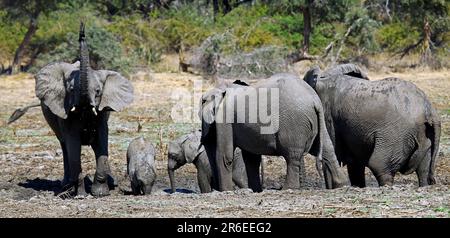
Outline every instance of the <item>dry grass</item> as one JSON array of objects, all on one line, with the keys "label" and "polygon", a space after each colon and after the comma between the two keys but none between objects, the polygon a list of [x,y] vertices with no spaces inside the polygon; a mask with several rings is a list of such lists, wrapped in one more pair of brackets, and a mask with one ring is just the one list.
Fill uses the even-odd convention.
[{"label": "dry grass", "polygon": [[[450,211],[450,161],[450,69],[437,72],[416,70],[400,73],[390,73],[368,72],[372,80],[387,77],[399,77],[413,82],[427,94],[440,113],[443,121],[443,131],[440,158],[437,169],[438,185],[425,188],[417,188],[415,175],[396,177],[396,186],[389,188],[378,188],[373,177],[367,173],[369,187],[365,189],[345,188],[330,191],[323,189],[311,158],[306,159],[308,180],[304,191],[278,191],[285,176],[285,164],[282,159],[274,157],[266,158],[266,192],[254,194],[245,190],[223,193],[214,193],[203,195],[195,193],[189,194],[178,193],[171,195],[164,192],[168,187],[165,148],[167,142],[198,127],[198,124],[173,123],[169,117],[174,104],[183,100],[171,98],[172,93],[177,90],[192,91],[194,80],[201,80],[198,76],[176,73],[162,73],[140,74],[132,78],[135,89],[135,102],[125,111],[113,115],[110,122],[110,159],[113,170],[119,180],[119,187],[107,198],[63,201],[54,197],[53,193],[58,179],[62,178],[63,167],[61,153],[58,142],[47,125],[39,109],[35,108],[14,124],[6,126],[4,122],[16,108],[34,101],[34,81],[31,75],[21,74],[16,76],[0,77],[0,119],[2,123],[0,129],[0,217],[130,217],[211,217],[344,217],[450,217]],[[146,197],[125,196],[121,191],[129,189],[129,182],[125,176],[126,166],[125,152],[129,141],[140,135],[148,137],[161,149],[156,159],[158,176],[153,195]],[[198,192],[194,166],[185,166],[176,173],[178,187]],[[83,148],[82,164],[84,173],[93,175],[95,169],[93,154],[89,148]],[[210,87],[210,83],[205,82],[203,90]],[[138,132],[138,124],[143,128]],[[186,102],[191,105],[197,102]]]}]

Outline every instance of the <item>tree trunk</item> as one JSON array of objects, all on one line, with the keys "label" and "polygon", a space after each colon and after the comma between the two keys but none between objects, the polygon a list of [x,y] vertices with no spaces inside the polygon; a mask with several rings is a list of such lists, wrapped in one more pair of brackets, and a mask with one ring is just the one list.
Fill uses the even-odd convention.
[{"label": "tree trunk", "polygon": [[213,11],[214,23],[216,20],[216,18],[219,11],[219,4],[218,0],[213,0]]},{"label": "tree trunk", "polygon": [[302,10],[303,18],[303,42],[302,53],[306,55],[307,54],[309,53],[310,43],[310,36],[312,27],[311,26],[311,9],[313,1],[314,0],[307,0],[306,6],[305,6],[300,10]]},{"label": "tree trunk", "polygon": [[225,15],[231,11],[232,9],[230,4],[228,0],[222,0],[223,9],[222,13]]},{"label": "tree trunk", "polygon": [[27,31],[21,43],[17,49],[15,53],[15,54],[11,68],[11,74],[14,74],[20,71],[20,66],[22,58],[23,53],[26,48],[29,44],[36,31],[38,28],[38,24],[37,17],[32,17],[30,20],[29,26]]},{"label": "tree trunk", "polygon": [[423,32],[423,37],[421,55],[420,59],[419,64],[423,66],[427,66],[433,69],[438,69],[441,67],[439,62],[433,54],[431,50],[431,43],[432,45],[431,36],[431,28],[429,22],[427,18],[426,17],[424,21]]}]

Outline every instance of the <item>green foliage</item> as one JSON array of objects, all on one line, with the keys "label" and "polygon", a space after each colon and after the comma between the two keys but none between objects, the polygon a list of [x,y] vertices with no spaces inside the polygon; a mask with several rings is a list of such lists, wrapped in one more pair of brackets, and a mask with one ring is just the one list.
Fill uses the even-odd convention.
[{"label": "green foliage", "polygon": [[156,28],[161,35],[165,38],[165,48],[170,51],[173,50],[178,51],[182,44],[187,47],[195,46],[212,34],[213,26],[213,19],[203,16],[200,11],[189,5],[184,5],[179,8],[172,9],[160,14],[164,14],[164,16],[154,22],[152,26]]},{"label": "green foliage", "polygon": [[328,24],[319,24],[321,25],[317,25],[312,35],[311,40],[311,46],[310,53],[314,55],[322,55],[325,48],[333,39],[336,31],[335,26]]},{"label": "green foliage", "polygon": [[[239,0],[229,0],[233,10],[223,13],[223,2],[219,13],[214,20],[212,0],[206,8],[206,0],[180,1],[133,0],[129,1],[117,0],[71,0],[25,0],[21,1],[3,0],[0,3],[0,63],[10,63],[27,30],[30,18],[38,16],[38,29],[24,52],[24,61],[32,65],[34,70],[52,61],[58,60],[73,61],[77,56],[78,43],[77,36],[79,23],[81,19],[87,22],[87,29],[92,39],[88,38],[94,65],[101,68],[129,71],[132,62],[133,67],[150,66],[160,61],[161,54],[179,52],[182,48],[188,50],[198,47],[210,37],[216,35],[226,35],[226,41],[217,43],[221,54],[230,55],[240,52],[249,53],[261,48],[272,47],[286,49],[292,53],[302,47],[303,35],[303,9],[307,6],[311,7],[312,28],[309,53],[313,55],[322,55],[326,46],[333,42],[338,43],[344,38],[341,57],[346,57],[382,51],[396,52],[416,42],[421,38],[424,19],[428,18],[432,31],[432,50],[443,59],[448,56],[448,48],[450,25],[450,2],[443,0],[409,0],[389,1],[386,11],[386,0],[344,0],[340,1],[322,0],[302,0],[258,1],[254,0],[252,4],[237,4]],[[349,35],[344,37],[350,27]]]},{"label": "green foliage", "polygon": [[26,27],[19,22],[9,20],[6,15],[6,11],[2,10],[0,13],[0,64],[6,61],[11,61],[14,55],[14,51],[16,50],[19,45],[22,38],[26,31]]},{"label": "green foliage", "polygon": [[280,45],[281,43],[280,39],[271,32],[268,25],[273,24],[272,18],[269,16],[268,7],[264,5],[260,5],[253,7],[248,7],[244,6],[236,8],[228,14],[222,17],[217,20],[217,30],[227,31],[234,35],[237,39],[236,43],[239,48],[247,52],[257,48],[269,45]]},{"label": "green foliage", "polygon": [[281,40],[281,44],[291,49],[296,49],[300,44],[303,39],[302,33],[303,18],[301,14],[296,14],[286,15],[278,14],[274,15],[271,21],[266,21],[262,26],[265,30],[273,34],[277,38]]},{"label": "green foliage", "polygon": [[385,49],[390,52],[395,52],[417,42],[421,35],[422,34],[416,30],[418,29],[413,29],[409,28],[405,22],[394,22],[394,23],[382,26],[377,33],[376,38],[379,43],[381,48]]},{"label": "green foliage", "polygon": [[375,39],[375,33],[378,27],[380,26],[378,22],[370,17],[366,8],[356,5],[349,10],[345,16],[344,22],[347,27],[351,29],[349,42],[353,43],[352,46],[356,48],[356,50],[362,52],[366,51],[371,52],[378,50],[378,44]]},{"label": "green foliage", "polygon": [[136,57],[139,62],[133,62],[136,64],[148,65],[160,61],[161,54],[165,46],[164,43],[164,37],[147,21],[142,20],[139,16],[135,15],[126,18],[122,17],[116,17],[114,22],[106,27],[108,30],[113,33],[121,39],[121,43],[128,55]]},{"label": "green foliage", "polygon": [[[130,72],[131,61],[123,55],[123,50],[121,44],[118,42],[117,37],[103,28],[95,25],[93,25],[86,29],[86,32],[90,54],[91,66],[96,69],[106,69],[120,71],[126,74]],[[45,54],[40,55],[36,61],[35,67],[32,69],[35,71],[50,62],[60,61],[69,62],[73,62],[79,58],[79,50],[78,33],[69,32],[66,36],[66,40],[55,48],[55,49]]]}]

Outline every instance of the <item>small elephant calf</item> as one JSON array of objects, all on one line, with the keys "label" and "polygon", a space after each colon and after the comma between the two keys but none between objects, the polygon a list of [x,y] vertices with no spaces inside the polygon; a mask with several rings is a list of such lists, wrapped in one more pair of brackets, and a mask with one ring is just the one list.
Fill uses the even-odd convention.
[{"label": "small elephant calf", "polygon": [[155,149],[153,145],[148,141],[142,137],[138,137],[131,141],[128,148],[127,153],[127,171],[131,184],[132,191],[134,195],[147,195],[151,193],[156,177],[155,163],[154,159],[155,155]]},{"label": "small elephant calf", "polygon": [[[197,169],[197,177],[199,186],[201,193],[211,192],[212,188],[216,187],[213,181],[212,170],[210,165],[208,156],[204,148],[200,141],[201,137],[201,131],[195,131],[195,132],[185,135],[169,143],[168,152],[168,170],[172,191],[175,192],[174,171],[187,163],[193,163]],[[240,188],[246,188],[248,187],[246,170],[241,151],[238,147],[235,151],[232,171],[233,182]]]}]

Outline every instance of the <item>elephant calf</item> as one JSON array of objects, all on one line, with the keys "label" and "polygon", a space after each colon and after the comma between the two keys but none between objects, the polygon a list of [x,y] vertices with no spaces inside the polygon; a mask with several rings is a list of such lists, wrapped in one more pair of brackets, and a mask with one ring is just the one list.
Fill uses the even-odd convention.
[{"label": "elephant calf", "polygon": [[155,149],[152,144],[142,137],[138,137],[130,142],[127,152],[127,171],[131,184],[132,191],[134,195],[139,195],[141,194],[146,195],[151,193],[153,185],[156,179],[155,163],[154,161],[155,153]]},{"label": "elephant calf", "polygon": [[[172,192],[175,192],[174,177],[174,171],[187,163],[193,163],[197,169],[197,175],[200,191],[203,193],[211,192],[211,190],[217,186],[213,184],[213,179],[212,172],[208,156],[204,148],[200,141],[201,137],[201,131],[197,131],[183,136],[171,142],[168,149],[168,171],[171,184]],[[244,162],[243,162],[241,150],[237,148],[234,153],[233,169],[232,176],[233,182],[240,188],[248,188],[247,179],[247,175]]]}]

